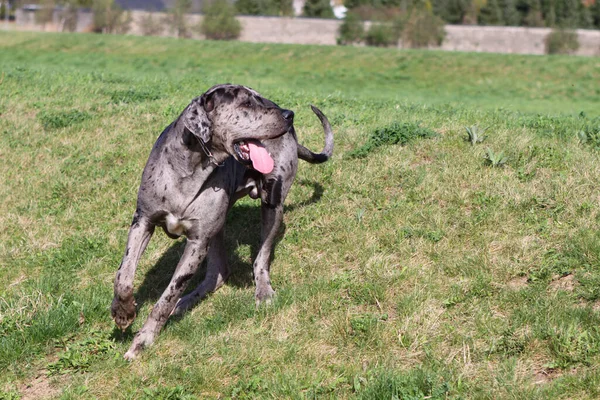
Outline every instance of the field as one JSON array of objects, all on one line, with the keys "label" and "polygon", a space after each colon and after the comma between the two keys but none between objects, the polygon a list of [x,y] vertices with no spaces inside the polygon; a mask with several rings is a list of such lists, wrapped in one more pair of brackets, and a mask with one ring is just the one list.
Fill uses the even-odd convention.
[{"label": "field", "polygon": [[[0,295],[0,399],[60,398],[65,399],[321,398],[376,399],[591,399],[600,397],[600,112],[600,59],[588,58],[447,53],[432,51],[205,42],[165,38],[0,32]],[[251,267],[258,243],[259,204],[249,198],[239,202],[228,217],[227,243],[233,275],[225,286],[182,318],[169,322],[156,343],[131,364],[121,358],[169,279],[184,244],[157,231],[141,262],[135,282],[139,314],[131,332],[115,331],[109,312],[114,274],[122,257],[143,165],[157,136],[196,95],[223,81],[248,85],[295,113],[300,142],[317,151],[323,147],[323,131],[308,105],[315,104],[330,118],[337,142],[333,160],[317,167],[303,163],[286,203],[285,226],[272,263],[272,280],[278,296],[272,306],[255,308]]]}]

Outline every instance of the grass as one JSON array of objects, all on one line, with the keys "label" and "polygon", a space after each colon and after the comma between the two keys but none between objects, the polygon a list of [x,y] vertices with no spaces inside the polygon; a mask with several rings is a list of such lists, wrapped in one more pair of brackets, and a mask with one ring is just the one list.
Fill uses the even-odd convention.
[{"label": "grass", "polygon": [[[596,398],[600,395],[600,267],[598,134],[600,102],[598,59],[453,53],[360,48],[223,43],[140,37],[0,32],[0,247],[0,392],[0,399],[39,398],[42,394],[62,399],[305,398],[499,399]],[[320,167],[303,164],[286,203],[285,232],[276,248],[271,275],[278,298],[273,306],[254,308],[251,262],[257,250],[259,205],[245,198],[229,214],[227,240],[233,275],[225,286],[181,319],[169,322],[156,343],[131,365],[121,359],[133,336],[115,331],[109,314],[114,274],[121,258],[143,166],[157,135],[194,98],[214,83],[228,82],[247,84],[294,112],[300,141],[316,151],[323,143],[321,127],[307,106],[314,103],[328,115],[337,138],[334,159]],[[141,310],[132,331],[137,330],[166,285],[183,245],[157,232],[140,263],[136,280],[136,297]],[[485,143],[465,140],[465,128],[485,127]],[[489,168],[490,159],[502,160],[502,168]]]}]

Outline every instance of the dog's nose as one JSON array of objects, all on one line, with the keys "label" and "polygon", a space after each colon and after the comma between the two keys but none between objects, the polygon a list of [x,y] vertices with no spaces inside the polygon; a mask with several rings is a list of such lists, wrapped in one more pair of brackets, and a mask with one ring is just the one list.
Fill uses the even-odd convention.
[{"label": "dog's nose", "polygon": [[284,110],[282,114],[284,119],[289,121],[293,120],[294,116],[294,112],[290,110]]}]

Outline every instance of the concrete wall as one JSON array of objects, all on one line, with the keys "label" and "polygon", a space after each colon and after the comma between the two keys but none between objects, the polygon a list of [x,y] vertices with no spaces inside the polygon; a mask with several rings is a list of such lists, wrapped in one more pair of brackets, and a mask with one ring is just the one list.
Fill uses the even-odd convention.
[{"label": "concrete wall", "polygon": [[[441,47],[442,50],[455,51],[531,54],[545,54],[545,39],[552,29],[547,28],[499,27],[465,26],[446,25],[446,37]],[[238,16],[243,28],[240,40],[247,42],[335,45],[338,31],[341,21],[305,18],[288,18],[253,16]],[[600,56],[600,31],[577,30],[580,46],[577,55]],[[17,29],[43,30],[41,26],[35,25],[32,12],[17,11]],[[149,13],[141,11],[133,11],[130,33],[136,35],[144,34],[140,21]],[[77,31],[90,31],[91,17],[87,14],[81,14],[82,21],[78,23]],[[197,27],[204,16],[196,14],[188,16],[188,24]],[[161,21],[165,13],[152,13],[154,20]],[[192,37],[202,39],[196,28],[192,30]],[[54,28],[46,26],[44,30],[55,30],[60,28],[60,22]],[[165,28],[161,35],[174,35]]]},{"label": "concrete wall", "polygon": [[306,44],[336,45],[337,32],[341,21],[336,20],[305,18],[273,17],[262,17],[240,16],[239,19],[243,27],[240,39],[241,41],[254,42],[281,43]]},{"label": "concrete wall", "polygon": [[[527,54],[545,54],[545,39],[552,30],[548,28],[469,26],[446,25],[446,37],[441,47],[443,50],[458,51],[484,52]],[[594,56],[600,55],[600,31],[584,30],[577,30],[580,47],[576,53],[577,55]]]}]

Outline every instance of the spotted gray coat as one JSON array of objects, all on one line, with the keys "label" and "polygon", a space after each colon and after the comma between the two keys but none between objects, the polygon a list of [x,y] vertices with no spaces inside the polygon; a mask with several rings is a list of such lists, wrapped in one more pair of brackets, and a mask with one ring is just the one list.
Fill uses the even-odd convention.
[{"label": "spotted gray coat", "polygon": [[[316,154],[298,144],[293,125],[294,112],[283,109],[247,87],[227,84],[215,86],[189,104],[179,117],[164,130],[155,143],[143,172],[135,211],[129,233],[125,253],[114,282],[114,297],[111,307],[112,316],[117,326],[123,330],[130,326],[136,315],[133,281],[137,264],[157,225],[173,238],[185,235],[187,239],[183,254],[167,287],[157,302],[143,326],[134,338],[125,358],[130,360],[136,357],[142,349],[152,343],[171,314],[180,314],[194,305],[203,297],[222,286],[229,274],[224,245],[224,226],[226,213],[236,200],[246,195],[261,199],[261,246],[253,265],[256,303],[268,302],[274,294],[269,277],[270,259],[277,232],[283,217],[283,202],[293,182],[297,170],[298,158],[314,163],[325,162],[333,153],[333,136],[328,120],[315,106],[311,107],[321,121],[325,132],[325,147],[322,153]],[[244,140],[260,140],[274,159],[274,170],[264,175],[255,170],[241,157],[235,146]],[[205,279],[191,293],[181,297],[189,281],[194,275],[206,255],[208,265]]]}]

